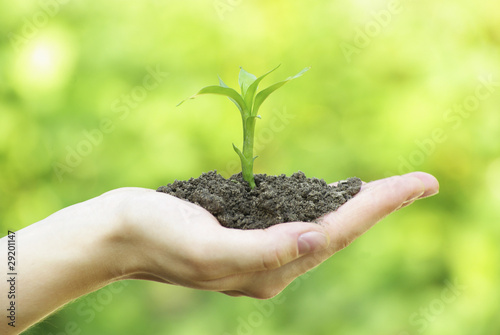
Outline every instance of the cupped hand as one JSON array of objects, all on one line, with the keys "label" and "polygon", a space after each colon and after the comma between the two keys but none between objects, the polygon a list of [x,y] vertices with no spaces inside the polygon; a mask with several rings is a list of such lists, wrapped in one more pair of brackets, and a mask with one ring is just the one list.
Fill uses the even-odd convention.
[{"label": "cupped hand", "polygon": [[163,193],[137,188],[125,188],[106,193],[103,197],[109,197],[118,208],[119,234],[113,239],[118,251],[112,269],[115,280],[126,279],[145,279],[205,290],[219,291],[231,295],[243,295],[258,298],[270,298],[282,291],[295,278],[318,265],[349,244],[387,215],[422,198],[437,194],[439,187],[437,180],[431,175],[419,171],[402,176],[396,176],[364,184],[359,194],[335,211],[321,218],[321,224],[298,222],[279,224],[264,230],[239,230],[222,227],[210,213],[198,206]]}]

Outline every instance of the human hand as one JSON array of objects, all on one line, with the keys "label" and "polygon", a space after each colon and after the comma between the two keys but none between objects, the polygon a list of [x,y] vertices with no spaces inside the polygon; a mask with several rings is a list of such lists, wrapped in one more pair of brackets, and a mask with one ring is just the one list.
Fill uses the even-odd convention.
[{"label": "human hand", "polygon": [[[277,294],[298,276],[316,266],[349,244],[385,216],[417,199],[437,193],[439,187],[436,178],[424,173],[412,173],[364,184],[360,192],[336,211],[328,214],[321,219],[321,224],[299,222],[279,224],[264,230],[242,230],[223,228],[212,215],[202,208],[166,194],[140,188],[125,188],[111,191],[93,199],[65,208],[42,220],[16,232],[23,261],[15,266],[22,279],[24,293],[15,297],[23,316],[16,321],[16,328],[0,323],[0,334],[16,334],[42,319],[55,310],[72,300],[120,279],[147,279],[199,289],[218,291],[231,295],[244,295],[257,298],[269,298]],[[0,240],[0,248],[6,251],[8,242],[6,236]],[[7,292],[10,284],[4,280],[0,285],[2,291]],[[1,305],[10,304],[5,294],[0,300]]]},{"label": "human hand", "polygon": [[387,215],[417,200],[437,193],[439,188],[437,180],[429,174],[418,172],[363,184],[361,192],[337,210],[323,217],[320,224],[300,222],[279,224],[264,230],[236,230],[222,227],[213,216],[201,207],[168,195],[145,189],[128,188],[112,191],[102,196],[111,198],[119,214],[119,233],[115,239],[121,251],[113,269],[114,280],[125,279],[144,279],[206,290],[218,291],[231,295],[243,295],[259,298],[269,298],[277,294],[297,277],[316,266],[349,244]]}]

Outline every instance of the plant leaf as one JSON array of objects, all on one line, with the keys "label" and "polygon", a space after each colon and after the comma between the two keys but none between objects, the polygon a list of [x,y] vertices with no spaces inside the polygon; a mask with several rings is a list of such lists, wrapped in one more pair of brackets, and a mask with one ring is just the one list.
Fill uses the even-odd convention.
[{"label": "plant leaf", "polygon": [[225,84],[220,76],[218,76],[220,86],[222,87],[229,88],[229,86]]},{"label": "plant leaf", "polygon": [[254,107],[253,105],[252,115],[256,115],[259,109],[262,104],[267,98],[268,96],[288,82],[301,76],[307,71],[311,68],[309,66],[308,68],[304,68],[304,69],[294,76],[290,77],[285,80],[272,85],[265,89],[259,92],[255,98]]},{"label": "plant leaf", "polygon": [[234,150],[238,155],[242,161],[246,161],[246,159],[240,149],[236,147],[236,146],[233,142],[233,148]]},{"label": "plant leaf", "polygon": [[235,103],[241,112],[246,108],[245,102],[240,94],[232,88],[220,86],[208,86],[201,89],[198,93],[191,97],[181,102],[177,106],[181,105],[183,102],[189,99],[193,99],[199,95],[206,94],[214,94],[227,96],[232,101]]},{"label": "plant leaf", "polygon": [[256,76],[244,70],[243,67],[240,67],[239,79],[238,79],[240,87],[241,87],[241,93],[243,97],[244,97],[247,91],[247,90],[257,78]]},{"label": "plant leaf", "polygon": [[[229,100],[231,100],[238,108],[239,109],[241,114],[243,115],[244,112],[243,111],[240,105],[237,101],[230,97],[229,96]],[[220,86],[225,88],[229,88],[229,86],[225,84],[221,77],[219,75],[218,77]]]},{"label": "plant leaf", "polygon": [[273,72],[281,66],[279,64],[278,66],[261,76],[254,81],[250,86],[244,95],[244,99],[246,104],[249,109],[251,109],[254,100],[255,94],[261,81],[268,75]]}]

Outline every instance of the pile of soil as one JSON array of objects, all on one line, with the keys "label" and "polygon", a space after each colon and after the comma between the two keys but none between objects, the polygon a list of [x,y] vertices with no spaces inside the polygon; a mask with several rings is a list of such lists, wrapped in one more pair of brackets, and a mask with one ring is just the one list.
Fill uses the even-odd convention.
[{"label": "pile of soil", "polygon": [[215,171],[207,173],[203,173],[200,177],[186,181],[177,181],[166,186],[159,187],[157,191],[166,193],[191,202],[204,208],[217,218],[222,225],[229,228],[248,229],[262,229],[279,223],[300,221],[305,222],[314,222],[323,215],[336,210],[360,191],[362,181],[358,178],[352,178],[338,182],[337,186],[329,186],[323,179],[307,178],[304,173],[299,171],[288,177],[284,174],[279,176],[269,176],[265,174],[255,174],[256,186],[252,191],[247,182],[243,180],[241,173],[233,175],[227,180]]}]

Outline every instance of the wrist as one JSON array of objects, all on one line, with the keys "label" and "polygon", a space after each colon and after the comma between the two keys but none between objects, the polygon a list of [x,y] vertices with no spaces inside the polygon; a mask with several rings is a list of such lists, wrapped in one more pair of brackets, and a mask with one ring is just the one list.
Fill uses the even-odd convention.
[{"label": "wrist", "polygon": [[[40,222],[40,230],[47,234],[54,234],[59,237],[55,249],[67,257],[63,258],[72,264],[65,264],[75,276],[74,280],[91,289],[96,289],[106,285],[116,278],[114,265],[118,251],[115,244],[119,223],[111,198],[102,195],[95,198],[65,208]],[[76,278],[77,273],[82,280]]]},{"label": "wrist", "polygon": [[102,287],[126,274],[122,272],[123,264],[127,259],[128,241],[123,231],[124,222],[121,218],[120,206],[123,202],[119,190],[113,190],[99,196],[63,209],[27,229],[35,228],[33,233],[48,237],[56,234],[58,238],[53,249],[63,256],[72,264],[66,264],[74,274],[80,273],[82,277],[81,283],[87,287]]},{"label": "wrist", "polygon": [[90,207],[93,213],[98,213],[96,219],[93,224],[97,235],[95,240],[97,253],[93,256],[96,262],[102,264],[102,271],[109,282],[130,278],[134,274],[144,272],[144,244],[140,243],[141,233],[136,223],[137,219],[133,215],[134,211],[130,211],[138,200],[137,188],[121,188],[110,191],[90,200],[93,202]]},{"label": "wrist", "polygon": [[16,234],[19,252],[19,263],[16,268],[19,277],[23,284],[23,294],[19,295],[17,302],[23,314],[16,326],[21,330],[40,320],[55,310],[72,300],[96,290],[116,280],[117,273],[113,260],[119,251],[114,243],[118,222],[110,202],[105,197],[98,197],[63,209],[40,221],[17,232]]}]

